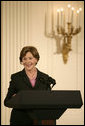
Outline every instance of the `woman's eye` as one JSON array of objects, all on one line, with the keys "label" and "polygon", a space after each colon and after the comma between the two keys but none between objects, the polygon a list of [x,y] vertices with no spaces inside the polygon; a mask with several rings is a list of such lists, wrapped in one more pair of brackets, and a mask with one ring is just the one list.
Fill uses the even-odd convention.
[{"label": "woman's eye", "polygon": [[29,57],[30,61],[32,58],[33,57]]},{"label": "woman's eye", "polygon": [[23,60],[26,60],[28,58],[23,58]]},{"label": "woman's eye", "polygon": [[26,60],[24,61],[28,60],[32,60],[34,58],[30,57],[27,57],[29,58],[23,58],[23,60]]}]

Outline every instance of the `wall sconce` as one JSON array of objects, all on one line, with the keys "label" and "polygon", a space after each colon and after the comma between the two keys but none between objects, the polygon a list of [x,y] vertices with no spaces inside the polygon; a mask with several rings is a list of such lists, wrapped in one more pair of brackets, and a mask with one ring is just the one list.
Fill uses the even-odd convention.
[{"label": "wall sconce", "polygon": [[[75,15],[74,10],[75,10],[69,3],[68,8],[68,14],[67,16],[69,17],[66,17],[65,12],[63,8],[59,9],[57,9],[57,19],[56,32],[54,29],[55,25],[54,27],[54,17],[53,8],[52,6],[51,21],[51,29],[52,29],[50,33],[47,32],[47,13],[45,13],[45,36],[49,38],[54,38],[56,40],[57,46],[57,53],[61,53],[62,54],[64,63],[66,64],[68,59],[68,55],[71,50],[72,50],[71,48],[71,44],[72,38],[73,36],[78,34],[81,30],[80,22],[81,18],[80,20],[81,16],[80,18],[81,14],[81,10],[83,9],[79,8],[77,11],[76,15]],[[76,26],[73,25],[74,21],[74,16],[77,16],[76,17]],[[61,42],[62,40],[62,44]]]}]

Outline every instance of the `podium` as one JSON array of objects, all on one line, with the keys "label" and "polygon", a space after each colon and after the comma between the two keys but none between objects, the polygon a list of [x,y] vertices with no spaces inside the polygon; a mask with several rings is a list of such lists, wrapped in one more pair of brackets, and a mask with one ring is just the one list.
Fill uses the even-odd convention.
[{"label": "podium", "polygon": [[28,110],[30,109],[34,111],[31,113],[30,114],[33,119],[50,120],[54,120],[59,119],[64,112],[68,109],[73,108],[77,108],[75,109],[81,108],[81,107],[83,104],[81,94],[79,90],[60,90],[44,91],[37,91],[39,90],[34,91],[30,90],[31,91],[26,90],[24,91],[20,91],[17,95],[13,97],[9,100],[7,101],[5,105],[10,108],[20,109],[24,109]]}]

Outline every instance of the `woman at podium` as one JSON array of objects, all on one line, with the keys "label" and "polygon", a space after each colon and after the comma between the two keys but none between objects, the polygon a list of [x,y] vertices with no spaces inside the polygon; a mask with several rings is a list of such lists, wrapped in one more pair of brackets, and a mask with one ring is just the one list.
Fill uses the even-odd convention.
[{"label": "woman at podium", "polygon": [[[24,67],[24,69],[23,70],[18,72],[11,75],[11,79],[10,83],[6,97],[4,101],[4,105],[6,106],[6,102],[17,94],[19,91],[24,90],[51,90],[50,84],[55,84],[55,80],[53,78],[46,74],[40,71],[36,68],[36,66],[40,58],[40,56],[36,48],[32,46],[25,46],[27,47],[23,47],[20,53],[20,57],[19,58],[20,62]],[[41,123],[44,124],[44,120],[42,121],[38,120],[34,120],[31,118],[29,113],[31,112],[31,109],[28,113],[28,111],[19,109],[14,109],[13,107],[11,114],[10,121],[10,125],[32,125],[37,124],[37,125]],[[46,119],[45,121],[45,125],[48,121],[46,123]],[[54,121],[53,123],[55,123]],[[52,120],[51,121],[52,123]]]}]

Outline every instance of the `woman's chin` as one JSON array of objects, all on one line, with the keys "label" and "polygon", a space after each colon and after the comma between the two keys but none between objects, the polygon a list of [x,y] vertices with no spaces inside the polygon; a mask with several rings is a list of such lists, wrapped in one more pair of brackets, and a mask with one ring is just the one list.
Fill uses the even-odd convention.
[{"label": "woman's chin", "polygon": [[26,67],[27,72],[28,71],[32,70],[32,67]]}]

